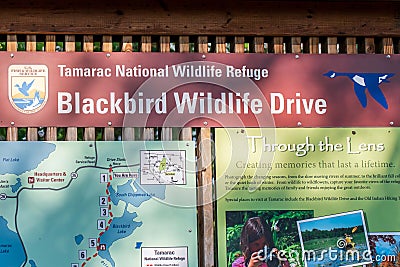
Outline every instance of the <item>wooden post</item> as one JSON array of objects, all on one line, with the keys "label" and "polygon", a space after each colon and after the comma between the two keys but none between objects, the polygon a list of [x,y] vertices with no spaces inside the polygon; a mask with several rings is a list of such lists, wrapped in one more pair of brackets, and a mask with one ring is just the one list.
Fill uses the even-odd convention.
[{"label": "wooden post", "polygon": [[[112,52],[112,36],[110,35],[105,35],[103,36],[102,45],[102,51],[105,52]],[[114,128],[113,126],[112,128],[110,123],[108,127],[107,125],[104,129],[104,134],[103,139],[106,141],[114,141],[115,139],[114,132]],[[104,122],[108,124],[110,122]]]},{"label": "wooden post", "polygon": [[301,37],[292,37],[291,40],[291,52],[295,54],[298,54],[302,53],[301,42]]},{"label": "wooden post", "polygon": [[375,42],[374,38],[365,38],[365,53],[368,54],[375,54]]},{"label": "wooden post", "polygon": [[[144,52],[151,52],[152,43],[151,42],[151,36],[142,36],[141,39],[141,51]],[[142,140],[154,140],[154,128],[144,128],[143,130],[142,128],[141,136]]]},{"label": "wooden post", "polygon": [[283,37],[274,37],[273,39],[274,53],[277,54],[283,54],[284,52],[284,50]]},{"label": "wooden post", "polygon": [[337,54],[339,52],[338,49],[338,45],[337,47],[338,42],[337,37],[328,37],[327,40],[328,50],[328,54]]},{"label": "wooden post", "polygon": [[[87,35],[83,36],[83,52],[87,52],[90,53],[94,51],[94,39],[93,35]],[[96,138],[95,127],[87,127],[85,128],[84,129],[84,140],[87,141],[94,141]]]},{"label": "wooden post", "polygon": [[214,52],[219,53],[226,53],[226,37],[224,36],[217,36],[216,39],[216,51]]},{"label": "wooden post", "polygon": [[244,46],[245,38],[241,36],[242,37],[235,37],[234,40],[234,52],[237,53],[244,53],[245,46],[244,48]]},{"label": "wooden post", "polygon": [[[126,52],[128,53],[133,51],[133,40],[132,36],[123,36],[122,41],[122,52]],[[122,140],[128,141],[129,140],[135,140],[135,128],[131,127],[123,127],[122,130]]]},{"label": "wooden post", "polygon": [[[26,42],[26,51],[29,52],[36,52],[36,35],[27,35]],[[30,141],[37,141],[38,139],[38,129],[33,127],[28,127],[27,130],[27,140]]]},{"label": "wooden post", "polygon": [[394,54],[394,52],[393,39],[391,38],[383,38],[382,42],[383,44],[383,53],[386,54]]},{"label": "wooden post", "polygon": [[[54,35],[46,35],[46,42],[45,46],[46,52],[55,52],[56,50],[56,36]],[[52,126],[48,126],[50,127],[47,127],[45,138],[48,141],[57,141],[57,127]]]},{"label": "wooden post", "polygon": [[[169,53],[170,51],[170,37],[168,36],[161,36],[160,39],[160,52],[165,53]],[[161,140],[172,140],[172,128],[168,127],[163,127],[161,130]],[[168,89],[170,88],[165,88]]]},{"label": "wooden post", "polygon": [[310,54],[319,54],[320,52],[319,42],[319,38],[317,37],[310,37],[309,40],[309,44]]},{"label": "wooden post", "polygon": [[[66,35],[65,38],[65,51],[68,52],[75,52],[75,36],[73,35]],[[68,127],[66,133],[66,138],[65,136],[66,141],[75,141],[78,139],[77,132],[77,127]]]},{"label": "wooden post", "polygon": [[[7,132],[6,137],[7,141],[17,141],[18,139],[18,128],[13,125],[14,122],[10,122],[10,127],[7,127]],[[17,43],[17,35],[7,35],[7,51],[12,52],[16,52],[18,44]]]},{"label": "wooden post", "polygon": [[198,217],[199,215],[199,228],[200,236],[199,240],[200,258],[200,267],[213,267],[215,263],[215,256],[214,219],[214,211],[212,179],[212,168],[211,164],[212,154],[211,132],[209,128],[201,128],[198,134],[198,153],[199,177],[198,192],[199,208]]},{"label": "wooden post", "polygon": [[254,37],[253,43],[254,42],[253,48],[255,53],[264,53],[264,37]]},{"label": "wooden post", "polygon": [[[197,140],[198,144],[197,156],[199,161],[198,166],[199,173],[198,174],[198,202],[200,206],[198,208],[199,232],[199,249],[200,253],[199,257],[200,261],[200,267],[211,267],[215,266],[215,252],[214,225],[213,198],[212,183],[212,170],[210,162],[211,156],[211,142],[209,142],[211,135],[210,128],[201,128],[199,131]],[[208,46],[207,37],[203,36],[198,37],[198,49],[199,53],[208,53]],[[226,51],[225,41],[225,37],[217,37],[216,52],[221,53]]]},{"label": "wooden post", "polygon": [[[179,39],[179,52],[184,53],[189,52],[190,47],[189,46],[189,36],[180,36]],[[184,127],[186,128],[181,128],[181,130],[179,134],[180,136],[179,135],[180,140],[186,140],[191,141],[192,139],[192,128],[190,127]]]},{"label": "wooden post", "polygon": [[346,48],[347,54],[356,54],[358,53],[357,50],[356,38],[354,37],[347,37],[346,40]]}]

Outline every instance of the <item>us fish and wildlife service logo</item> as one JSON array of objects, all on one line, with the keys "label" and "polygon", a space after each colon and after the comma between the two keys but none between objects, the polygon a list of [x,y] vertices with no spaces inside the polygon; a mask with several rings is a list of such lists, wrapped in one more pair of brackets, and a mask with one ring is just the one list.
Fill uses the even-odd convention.
[{"label": "us fish and wildlife service logo", "polygon": [[48,97],[48,67],[45,65],[10,65],[8,69],[8,93],[9,99],[13,107],[18,111],[22,113],[29,114],[35,113],[41,110],[46,104]]}]

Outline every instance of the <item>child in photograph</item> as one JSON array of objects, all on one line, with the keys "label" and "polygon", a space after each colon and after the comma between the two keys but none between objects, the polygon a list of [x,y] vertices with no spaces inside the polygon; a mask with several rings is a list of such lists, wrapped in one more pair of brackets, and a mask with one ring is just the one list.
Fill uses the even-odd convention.
[{"label": "child in photograph", "polygon": [[[278,249],[274,247],[271,230],[260,217],[252,217],[247,220],[243,227],[240,238],[240,244],[243,255],[235,260],[232,264],[232,267],[289,267],[288,261],[280,256]],[[269,252],[265,255],[266,250]]]}]

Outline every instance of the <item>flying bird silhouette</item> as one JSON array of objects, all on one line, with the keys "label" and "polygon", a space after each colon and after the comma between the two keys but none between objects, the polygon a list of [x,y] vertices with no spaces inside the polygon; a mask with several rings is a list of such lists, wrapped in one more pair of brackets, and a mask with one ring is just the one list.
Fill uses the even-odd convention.
[{"label": "flying bird silhouette", "polygon": [[343,73],[330,71],[322,75],[330,78],[334,78],[338,76],[345,76],[349,78],[354,84],[354,89],[355,93],[363,108],[367,107],[367,103],[366,88],[369,93],[380,105],[386,109],[388,109],[388,105],[385,97],[379,86],[380,84],[384,82],[388,83],[390,78],[396,74],[392,73]]},{"label": "flying bird silhouette", "polygon": [[15,87],[17,87],[20,92],[25,96],[29,96],[28,90],[29,91],[35,79],[33,79],[28,85],[25,81],[21,84],[23,85],[16,84]]}]

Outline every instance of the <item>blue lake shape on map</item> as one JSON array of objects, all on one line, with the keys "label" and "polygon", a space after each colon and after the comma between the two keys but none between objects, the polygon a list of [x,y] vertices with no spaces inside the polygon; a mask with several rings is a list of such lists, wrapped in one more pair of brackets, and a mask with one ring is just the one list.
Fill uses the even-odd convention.
[{"label": "blue lake shape on map", "polygon": [[29,260],[29,265],[30,263],[31,267],[37,267],[36,263],[32,260]]},{"label": "blue lake shape on map", "polygon": [[3,218],[5,217],[0,216],[0,250],[5,250],[9,252],[5,253],[0,253],[0,260],[1,266],[21,266],[25,259],[25,254],[22,245],[18,236],[16,232],[12,231],[8,228],[8,222]]},{"label": "blue lake shape on map", "polygon": [[[108,187],[110,194],[110,198],[114,205],[118,205],[118,202],[121,201],[131,204],[136,207],[139,207],[143,202],[147,201],[153,197],[156,197],[160,199],[165,199],[165,185],[153,185],[144,187],[136,183],[136,179],[133,183],[133,188],[131,185],[131,180],[128,180],[125,184],[118,186],[116,191],[110,186]],[[133,189],[136,188],[136,191]]]},{"label": "blue lake shape on map", "polygon": [[20,187],[22,186],[21,179],[19,178],[15,179],[17,180],[16,184],[12,185],[11,186],[12,191],[13,193],[17,192]]},{"label": "blue lake shape on map", "polygon": [[[100,238],[100,244],[106,244],[106,250],[99,250],[98,254],[100,257],[109,261],[112,266],[115,267],[115,263],[111,256],[109,250],[114,242],[129,236],[133,233],[136,228],[141,226],[143,222],[138,222],[133,220],[137,217],[137,212],[130,213],[127,209],[128,205],[126,205],[124,212],[122,217],[117,217],[113,219],[110,225],[108,230],[104,232],[104,233]],[[124,226],[123,228],[120,226]]]},{"label": "blue lake shape on map", "polygon": [[136,249],[140,249],[143,243],[144,242],[136,242],[135,250]]},{"label": "blue lake shape on map", "polygon": [[53,144],[44,142],[26,142],[0,142],[0,175],[11,174],[20,175],[26,172],[34,169],[44,160],[49,157],[50,154],[55,151],[57,145]]},{"label": "blue lake shape on map", "polygon": [[75,243],[78,245],[80,245],[82,242],[84,238],[83,235],[79,234],[80,235],[76,235],[74,239],[75,239]]}]

